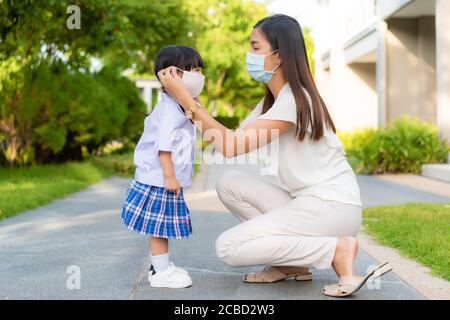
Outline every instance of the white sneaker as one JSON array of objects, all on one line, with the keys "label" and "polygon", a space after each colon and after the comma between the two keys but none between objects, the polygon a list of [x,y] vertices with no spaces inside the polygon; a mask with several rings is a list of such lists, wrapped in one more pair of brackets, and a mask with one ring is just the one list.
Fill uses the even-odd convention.
[{"label": "white sneaker", "polygon": [[186,270],[176,267],[171,261],[169,266],[166,270],[159,272],[154,271],[153,267],[151,267],[148,277],[148,281],[149,281],[152,287],[178,288],[184,288],[188,287],[192,285],[192,281]]},{"label": "white sneaker", "polygon": [[187,270],[177,267],[171,262],[169,262],[169,265],[174,267],[179,271],[187,275],[188,275],[188,274]]},{"label": "white sneaker", "polygon": [[[188,275],[188,274],[187,270],[180,268],[175,266],[173,262],[169,262],[169,266],[173,266],[175,268],[179,271],[187,275]],[[157,272],[153,269],[155,268],[151,265],[150,264],[149,275],[149,279],[151,275],[150,276],[150,272],[151,274],[155,274]],[[150,282],[150,279],[149,280]]]}]

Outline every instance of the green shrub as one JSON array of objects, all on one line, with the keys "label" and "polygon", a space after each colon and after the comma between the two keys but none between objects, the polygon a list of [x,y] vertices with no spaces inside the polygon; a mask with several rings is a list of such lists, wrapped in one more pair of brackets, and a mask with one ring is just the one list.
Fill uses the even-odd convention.
[{"label": "green shrub", "polygon": [[[127,146],[129,142],[137,140],[142,129],[145,106],[134,83],[121,75],[118,70],[106,67],[95,73],[72,71],[61,62],[50,63],[43,62],[34,70],[30,70],[27,74],[22,96],[14,120],[12,111],[8,109],[3,110],[5,119],[11,119],[5,126],[17,123],[17,130],[9,133],[3,133],[5,144],[2,149],[6,150],[0,159],[0,163],[4,163],[5,159],[17,165],[39,164],[77,160],[81,160],[112,140],[120,140]],[[14,139],[18,139],[18,143],[14,143]]]},{"label": "green shrub", "polygon": [[352,166],[356,173],[373,173],[377,170],[379,161],[378,142],[378,130],[371,128],[365,128],[356,130],[350,134],[348,133],[340,133],[339,135],[342,142],[344,144],[347,155],[347,159]]},{"label": "green shrub", "polygon": [[230,129],[234,129],[238,127],[240,120],[240,118],[238,117],[230,117],[222,116],[219,116],[215,117],[216,120],[226,127]]},{"label": "green shrub", "polygon": [[130,176],[134,175],[135,167],[133,161],[133,152],[121,154],[113,154],[106,156],[95,156],[91,158],[91,161],[94,165],[103,169],[107,172],[113,175]]},{"label": "green shrub", "polygon": [[351,164],[356,173],[372,174],[395,173],[409,173],[420,174],[422,164],[435,163],[442,163],[446,161],[450,147],[445,140],[439,139],[436,127],[427,123],[421,121],[417,118],[405,116],[379,129],[369,128],[357,130],[352,133],[339,133],[340,138],[344,145],[349,163]]}]

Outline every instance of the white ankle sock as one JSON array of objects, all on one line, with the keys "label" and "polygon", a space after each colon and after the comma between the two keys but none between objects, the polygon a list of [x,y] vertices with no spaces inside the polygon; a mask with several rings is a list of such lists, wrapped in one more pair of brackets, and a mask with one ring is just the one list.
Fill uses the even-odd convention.
[{"label": "white ankle sock", "polygon": [[169,253],[164,253],[166,254],[163,254],[155,256],[151,255],[150,261],[153,266],[155,271],[158,272],[166,270],[169,266]]}]

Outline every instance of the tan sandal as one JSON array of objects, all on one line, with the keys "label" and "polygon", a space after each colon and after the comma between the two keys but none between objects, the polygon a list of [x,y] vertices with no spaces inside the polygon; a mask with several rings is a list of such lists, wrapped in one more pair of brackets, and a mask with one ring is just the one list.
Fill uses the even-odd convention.
[{"label": "tan sandal", "polygon": [[281,281],[286,279],[292,277],[297,281],[308,281],[312,280],[312,273],[309,268],[305,268],[305,271],[299,273],[291,274],[286,274],[271,266],[267,266],[263,269],[264,270],[249,274],[245,274],[242,279],[244,282],[251,283],[271,283]]},{"label": "tan sandal", "polygon": [[388,265],[389,261],[378,266],[364,277],[360,276],[344,276],[340,277],[337,284],[327,285],[321,290],[324,295],[335,297],[346,297],[355,294],[366,282],[369,278],[373,276],[373,279],[378,278],[394,269]]}]

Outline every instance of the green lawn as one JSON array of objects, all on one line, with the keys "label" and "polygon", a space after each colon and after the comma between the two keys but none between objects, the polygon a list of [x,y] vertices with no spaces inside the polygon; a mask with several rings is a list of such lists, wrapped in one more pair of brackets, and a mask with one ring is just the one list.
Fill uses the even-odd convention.
[{"label": "green lawn", "polygon": [[394,206],[382,206],[364,209],[363,214],[364,218],[363,223],[366,227],[368,233],[372,235],[381,243],[396,249],[406,257],[414,259],[422,264],[431,268],[433,274],[440,276],[447,280],[450,280],[450,203],[427,204],[421,203],[409,203],[409,204]]},{"label": "green lawn", "polygon": [[8,169],[4,167],[0,168],[0,220],[30,209],[38,207],[69,194],[78,191],[111,175],[131,176],[128,165],[132,164],[132,158],[130,154],[123,155],[113,155],[105,157],[97,158],[82,162],[73,162],[62,164],[42,165],[29,167]]},{"label": "green lawn", "polygon": [[[42,165],[29,167],[8,169],[0,166],[0,220],[17,214],[24,211],[44,205],[56,199],[61,198],[71,193],[78,191],[107,177],[114,175],[126,177],[132,177],[134,173],[133,153],[125,153],[127,154],[110,155],[102,157],[94,157],[89,160],[82,162],[73,162],[62,164]],[[196,164],[194,170],[198,172],[198,165]]]}]

